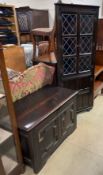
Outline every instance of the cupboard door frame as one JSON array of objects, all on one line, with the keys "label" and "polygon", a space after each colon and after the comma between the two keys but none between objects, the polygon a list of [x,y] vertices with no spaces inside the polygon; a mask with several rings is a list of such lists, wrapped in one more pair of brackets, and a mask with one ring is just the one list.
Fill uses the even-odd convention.
[{"label": "cupboard door frame", "polygon": [[[80,111],[89,110],[87,109],[92,108],[93,104],[93,93],[94,87],[93,89],[94,75],[95,60],[96,50],[96,39],[97,25],[98,11],[99,7],[97,6],[90,6],[80,5],[66,4],[60,3],[62,4],[57,3],[55,6],[56,12],[56,19],[57,47],[56,54],[58,59],[57,66],[57,79],[58,85],[63,87],[67,87],[74,90],[84,90],[84,94],[85,94],[85,90],[87,87],[84,87],[84,84],[80,89],[79,87],[79,83],[80,79],[85,78],[90,76],[91,80],[91,84],[89,83],[88,82],[88,88],[92,96],[90,96],[88,92],[88,102],[90,99],[91,103],[88,103],[88,108],[87,106],[86,108],[84,103],[84,107],[82,107]],[[68,31],[70,31],[70,23],[73,23],[72,16],[71,19],[67,15],[67,22],[64,18],[64,23],[62,18],[63,14],[64,14],[68,15],[73,14],[77,15],[77,22],[76,27],[77,25],[77,31],[76,35],[72,35],[64,29],[67,33],[66,33],[66,37],[72,36],[76,36],[77,38],[76,49],[76,59],[78,60],[73,61],[71,55],[71,61],[68,55],[69,60],[64,61],[67,63],[64,67],[63,58],[63,48],[65,47],[69,54],[69,50],[71,53],[71,49],[67,49],[72,45],[73,48],[74,46],[75,45],[70,43],[72,42],[67,39],[66,41],[66,45],[62,38],[64,37],[63,32],[63,26],[67,26]],[[89,25],[90,21],[92,21],[91,27],[92,28],[88,29],[88,33],[87,33],[80,31],[82,25],[83,27],[84,23],[84,22],[80,22],[82,17],[85,22],[85,25],[87,28]],[[86,43],[86,39],[89,44],[86,45],[91,47],[83,47],[87,49],[81,50],[84,53],[80,53],[81,43]],[[69,70],[66,75],[62,74],[64,73],[64,68]],[[72,80],[76,81],[74,83],[75,85],[69,83],[73,81]],[[74,66],[75,72],[72,73],[72,70]],[[86,20],[90,20],[87,26]],[[82,39],[80,42],[80,38]],[[68,28],[69,25],[69,30]]]}]

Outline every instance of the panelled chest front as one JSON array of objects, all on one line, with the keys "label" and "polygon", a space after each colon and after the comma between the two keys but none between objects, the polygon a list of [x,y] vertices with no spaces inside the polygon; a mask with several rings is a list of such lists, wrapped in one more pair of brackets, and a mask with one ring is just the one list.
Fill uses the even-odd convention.
[{"label": "panelled chest front", "polygon": [[77,91],[73,91],[65,88],[55,87],[46,87],[30,95],[15,103],[15,108],[17,117],[20,136],[24,159],[24,161],[28,164],[33,168],[35,173],[39,172],[49,157],[65,138],[75,130],[76,126],[76,99]]}]

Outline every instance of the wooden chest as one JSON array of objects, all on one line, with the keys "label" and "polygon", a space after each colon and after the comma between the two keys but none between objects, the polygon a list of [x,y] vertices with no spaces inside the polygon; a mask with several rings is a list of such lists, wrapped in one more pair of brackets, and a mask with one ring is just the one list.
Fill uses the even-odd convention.
[{"label": "wooden chest", "polygon": [[34,93],[18,101],[14,104],[15,106],[16,113],[18,122],[19,131],[24,159],[25,162],[33,168],[35,173],[38,173],[41,169],[49,157],[65,138],[75,130],[76,126],[76,99],[77,91],[70,90],[65,88],[57,87],[45,87]]}]

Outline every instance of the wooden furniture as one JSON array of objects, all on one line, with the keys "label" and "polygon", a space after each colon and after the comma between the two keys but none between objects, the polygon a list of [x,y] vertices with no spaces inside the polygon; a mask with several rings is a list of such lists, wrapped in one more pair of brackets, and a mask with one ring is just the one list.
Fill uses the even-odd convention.
[{"label": "wooden furniture", "polygon": [[38,173],[41,169],[49,157],[54,151],[62,142],[63,140],[75,130],[76,126],[76,99],[77,91],[70,90],[65,88],[47,86],[33,93],[14,103],[15,109],[16,114],[18,123],[18,127],[21,140],[22,149],[24,158],[24,161],[33,168],[35,173]]},{"label": "wooden furniture", "polygon": [[57,49],[56,53],[57,52],[56,56],[58,60],[57,68],[58,84],[59,86],[66,87],[72,89],[79,90],[79,92],[77,100],[77,110],[78,112],[91,109],[93,105],[93,95],[94,73],[94,63],[95,61],[96,43],[97,19],[98,17],[98,7],[96,6],[90,6],[78,5],[57,3],[55,6],[56,10],[56,27]]},{"label": "wooden furniture", "polygon": [[32,38],[31,40],[31,33],[32,29],[38,28],[41,27],[49,27],[49,19],[48,10],[47,10],[31,9],[30,7],[26,6],[22,7],[16,8],[17,16],[19,27],[20,35],[20,39],[21,43],[24,43],[31,42]]},{"label": "wooden furniture", "polygon": [[95,69],[95,74],[94,89],[94,96],[95,98],[98,94],[103,93],[103,19],[99,19],[98,22],[97,38],[97,42],[96,53],[96,59],[95,64],[96,62]]},{"label": "wooden furniture", "polygon": [[14,46],[4,47],[3,51],[5,63],[6,65],[6,67],[10,68],[18,72],[24,72],[22,71],[26,70],[26,64],[24,50],[22,47],[15,45]]},{"label": "wooden furniture", "polygon": [[[33,60],[34,64],[36,62],[53,63],[56,64],[57,62],[57,60],[55,54],[55,24],[53,28],[37,28],[32,30],[31,34],[32,36],[33,50],[34,54],[33,52]],[[38,36],[39,38],[40,36],[42,41],[40,41],[40,37],[38,40]]]},{"label": "wooden furniture", "polygon": [[19,36],[18,25],[16,16],[15,7],[10,5],[8,5],[0,4],[0,43],[4,44],[2,45],[7,44],[20,44]]},{"label": "wooden furniture", "polygon": [[[34,47],[33,51],[34,49],[34,59],[36,59],[36,46],[40,47],[39,46],[39,42],[37,42],[37,37],[41,37],[43,38],[41,39],[45,41],[47,36],[48,40],[47,38],[48,44],[48,53],[49,53],[55,50],[55,24],[53,28],[40,28],[32,29],[32,34],[31,32],[32,36],[33,49]],[[38,57],[39,61],[41,59],[40,56],[38,56],[39,58]],[[46,57],[48,56],[43,56]]]},{"label": "wooden furniture", "polygon": [[5,63],[4,60],[4,56],[2,47],[0,47],[0,67],[2,80],[3,84],[5,95],[4,97],[0,98],[0,158],[2,162],[3,168],[6,175],[10,175],[15,174],[19,175],[20,174],[23,172],[23,161],[21,151],[20,143],[19,138],[17,125],[15,113],[14,108],[12,101],[10,89],[9,85],[8,80]]}]

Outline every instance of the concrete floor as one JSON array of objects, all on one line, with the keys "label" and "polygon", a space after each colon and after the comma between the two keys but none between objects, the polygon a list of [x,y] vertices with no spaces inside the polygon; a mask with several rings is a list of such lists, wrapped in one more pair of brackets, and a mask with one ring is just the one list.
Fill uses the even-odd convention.
[{"label": "concrete floor", "polygon": [[[48,160],[43,168],[38,174],[39,175],[103,175],[103,96],[99,96],[95,99],[94,108],[89,112],[82,113],[78,115],[78,121],[77,128],[73,134],[66,139],[52,155]],[[35,175],[32,169],[28,167],[26,167],[26,171],[23,175]]]}]

